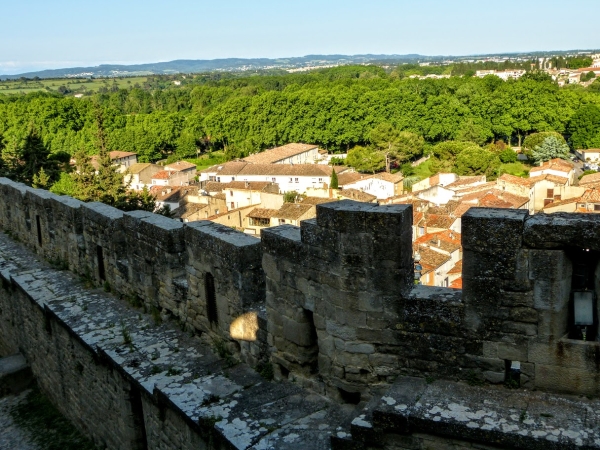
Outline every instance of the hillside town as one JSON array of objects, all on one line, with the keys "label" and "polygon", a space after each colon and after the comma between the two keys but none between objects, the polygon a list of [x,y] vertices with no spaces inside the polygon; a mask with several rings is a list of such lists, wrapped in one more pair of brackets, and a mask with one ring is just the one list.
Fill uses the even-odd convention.
[{"label": "hillside town", "polygon": [[[347,166],[329,164],[332,157],[315,145],[292,143],[211,167],[197,173],[195,164],[182,161],[165,165],[138,163],[134,153],[112,152],[110,157],[125,175],[124,182],[133,190],[149,189],[156,200],[157,207],[168,207],[173,217],[183,222],[209,220],[258,237],[262,229],[285,224],[299,226],[301,221],[314,218],[318,204],[348,199],[367,203],[388,204],[413,204],[413,251],[418,264],[417,281],[423,285],[462,288],[461,218],[470,207],[526,209],[530,214],[564,212],[600,213],[600,173],[586,174],[578,180],[576,163],[557,158],[550,160],[530,169],[528,179],[505,173],[493,181],[488,181],[485,175],[461,176],[454,173],[440,173],[405,187],[403,174],[383,172],[372,174],[362,174]],[[589,149],[576,152],[577,157],[589,162],[598,160],[600,150]]]}]

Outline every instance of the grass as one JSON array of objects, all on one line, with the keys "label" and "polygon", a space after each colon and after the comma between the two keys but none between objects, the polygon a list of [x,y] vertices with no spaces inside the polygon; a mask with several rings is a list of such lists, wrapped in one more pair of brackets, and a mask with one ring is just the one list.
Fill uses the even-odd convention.
[{"label": "grass", "polygon": [[433,158],[430,158],[430,159],[422,163],[414,168],[414,176],[417,176],[421,180],[428,178],[434,174],[430,167],[433,162]]},{"label": "grass", "polygon": [[203,170],[214,165],[219,164],[226,162],[226,159],[224,153],[219,151],[220,152],[211,152],[201,156],[200,158],[184,158],[184,160],[193,164],[197,164],[197,170]]},{"label": "grass", "polygon": [[67,419],[62,416],[59,412],[39,390],[38,388],[34,388],[27,396],[25,400],[13,408],[10,413],[15,423],[29,432],[34,442],[41,448],[48,450],[94,450],[96,447],[86,438],[81,435]]},{"label": "grass", "polygon": [[64,86],[71,91],[67,96],[72,96],[79,93],[97,92],[102,87],[111,88],[114,84],[120,89],[132,87],[138,84],[141,86],[147,81],[147,76],[141,76],[137,77],[129,77],[105,79],[72,79],[68,78],[58,79],[47,79],[24,81],[19,80],[15,81],[0,81],[0,94],[20,94],[40,91],[57,92],[60,86]]},{"label": "grass", "polygon": [[506,173],[512,175],[520,177],[528,177],[530,166],[525,164],[521,162],[516,162],[514,163],[508,163],[500,165],[500,172],[498,172],[502,174]]}]

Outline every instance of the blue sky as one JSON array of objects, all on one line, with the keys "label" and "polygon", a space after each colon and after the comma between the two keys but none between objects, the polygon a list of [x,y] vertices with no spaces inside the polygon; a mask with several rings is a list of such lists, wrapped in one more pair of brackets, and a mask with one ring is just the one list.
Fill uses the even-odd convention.
[{"label": "blue sky", "polygon": [[184,59],[210,59],[232,57],[269,57],[302,56],[309,54],[394,54],[459,55],[483,53],[600,48],[600,33],[597,26],[600,9],[598,0],[555,1],[525,0],[484,1],[398,0],[320,0],[243,0],[168,0],[105,0],[94,2],[87,0],[0,0],[2,23],[0,27],[0,75],[41,69],[116,63],[126,64]]}]

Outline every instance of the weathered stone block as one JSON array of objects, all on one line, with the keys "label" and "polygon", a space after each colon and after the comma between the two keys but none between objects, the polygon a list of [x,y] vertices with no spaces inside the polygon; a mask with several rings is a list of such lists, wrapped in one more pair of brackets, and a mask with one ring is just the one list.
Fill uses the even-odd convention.
[{"label": "weathered stone block", "polygon": [[600,250],[600,217],[596,214],[570,213],[556,213],[552,214],[537,214],[526,219],[523,235],[524,243],[531,247],[541,249],[548,249],[561,248],[565,246],[570,246],[595,250]]},{"label": "weathered stone block", "polygon": [[572,271],[572,265],[570,260],[564,251],[558,250],[535,250],[533,249],[529,251],[530,258],[529,271],[529,278],[533,280],[561,280],[566,278],[570,278]]},{"label": "weathered stone block", "polygon": [[462,217],[462,245],[465,250],[471,250],[477,252],[484,252],[495,253],[498,248],[503,249],[516,249],[521,247],[523,230],[525,219],[528,215],[528,211],[524,210],[486,208],[470,208]]}]

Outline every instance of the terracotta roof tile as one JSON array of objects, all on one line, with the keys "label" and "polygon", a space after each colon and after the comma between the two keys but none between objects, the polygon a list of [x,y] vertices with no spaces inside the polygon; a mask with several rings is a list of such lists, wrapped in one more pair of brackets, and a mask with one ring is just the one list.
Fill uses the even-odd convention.
[{"label": "terracotta roof tile", "polygon": [[440,228],[444,229],[449,228],[453,224],[456,219],[450,216],[446,215],[442,215],[428,214],[426,217],[426,221],[427,227]]},{"label": "terracotta roof tile", "polygon": [[120,151],[111,151],[109,154],[109,155],[112,160],[127,157],[131,156],[135,156],[138,154],[136,153]]},{"label": "terracotta roof tile", "polygon": [[280,219],[297,220],[306,213],[312,208],[315,209],[314,205],[297,203],[285,203],[277,212],[273,217],[280,218]]},{"label": "terracotta roof tile", "polygon": [[357,201],[369,203],[376,201],[377,197],[374,195],[355,189],[344,189],[338,191],[338,195],[346,199],[356,200]]},{"label": "terracotta roof tile", "polygon": [[456,181],[445,186],[444,187],[452,190],[456,189],[460,189],[475,183],[482,183],[486,182],[486,178],[485,174],[480,176],[462,176]]},{"label": "terracotta roof tile", "polygon": [[449,274],[462,274],[463,260],[461,259],[462,260],[457,261],[454,266],[448,273]]},{"label": "terracotta roof tile", "polygon": [[167,165],[164,168],[167,170],[179,171],[188,170],[192,168],[196,168],[196,165],[185,161],[177,161],[177,162]]},{"label": "terracotta roof tile", "polygon": [[254,154],[242,159],[245,161],[255,164],[272,164],[284,159],[285,159],[308,151],[319,147],[317,145],[293,143],[271,149],[265,150],[259,153]]},{"label": "terracotta roof tile", "polygon": [[347,184],[350,184],[359,180],[363,179],[370,178],[370,175],[366,175],[355,172],[346,172],[338,175],[338,183],[340,187],[342,187]]},{"label": "terracotta roof tile", "polygon": [[262,219],[274,217],[278,212],[279,211],[275,209],[257,208],[251,211],[248,215],[248,217],[255,218],[264,218]]},{"label": "terracotta roof tile", "polygon": [[599,183],[600,181],[600,172],[599,172],[591,174],[585,175],[579,180],[579,185],[582,186],[587,185],[593,183]]},{"label": "terracotta roof tile", "polygon": [[420,264],[426,269],[422,272],[426,273],[436,269],[440,267],[447,262],[451,260],[450,256],[428,248],[423,246],[418,246],[418,250],[421,257]]},{"label": "terracotta roof tile", "polygon": [[463,287],[463,281],[462,277],[455,280],[451,283],[449,287],[453,289],[462,289]]},{"label": "terracotta roof tile", "polygon": [[396,184],[402,182],[404,179],[403,175],[400,173],[393,174],[385,172],[381,172],[376,174],[371,177],[375,178],[390,182]]},{"label": "terracotta roof tile", "polygon": [[152,176],[152,179],[169,179],[171,174],[168,171],[164,170],[163,170],[156,173]]},{"label": "terracotta roof tile", "polygon": [[316,205],[330,202],[337,201],[337,199],[326,198],[316,197],[310,197],[310,196],[304,198],[301,203],[304,204]]}]

